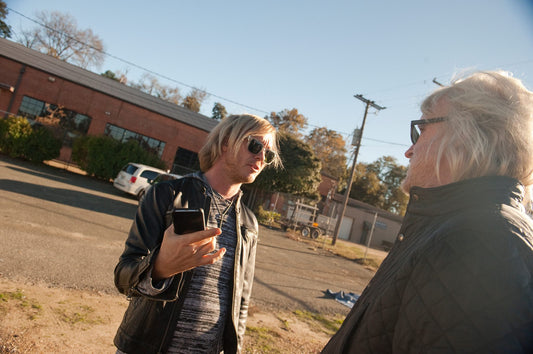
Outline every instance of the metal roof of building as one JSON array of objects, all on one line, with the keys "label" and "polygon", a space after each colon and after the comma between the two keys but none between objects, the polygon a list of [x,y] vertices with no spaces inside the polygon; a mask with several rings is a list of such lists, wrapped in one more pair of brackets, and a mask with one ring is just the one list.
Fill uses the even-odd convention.
[{"label": "metal roof of building", "polygon": [[[401,222],[404,218],[401,216],[379,208],[364,202],[350,198],[349,197],[347,205],[355,208],[360,209],[367,211],[371,213],[378,213],[379,216],[386,218],[390,220],[395,220]],[[333,200],[340,203],[344,201],[345,196],[338,193],[334,193]]]},{"label": "metal roof of building", "polygon": [[218,122],[215,120],[185,108],[150,95],[131,87],[95,73],[89,71],[53,57],[28,48],[18,43],[6,39],[0,38],[0,56],[5,57],[53,75],[127,102],[205,131],[209,132]]}]

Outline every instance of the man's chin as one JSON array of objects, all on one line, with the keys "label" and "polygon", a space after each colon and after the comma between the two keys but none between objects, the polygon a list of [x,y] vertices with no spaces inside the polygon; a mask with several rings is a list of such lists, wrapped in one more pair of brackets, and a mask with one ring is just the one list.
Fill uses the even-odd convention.
[{"label": "man's chin", "polygon": [[251,174],[245,177],[243,182],[241,183],[245,184],[248,184],[253,183],[258,175],[259,174]]}]

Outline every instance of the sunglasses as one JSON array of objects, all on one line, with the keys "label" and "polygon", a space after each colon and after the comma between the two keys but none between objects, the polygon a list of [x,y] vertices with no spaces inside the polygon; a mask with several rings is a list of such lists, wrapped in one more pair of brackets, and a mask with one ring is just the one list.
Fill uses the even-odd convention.
[{"label": "sunglasses", "polygon": [[415,120],[411,121],[411,125],[410,136],[413,146],[415,144],[419,138],[421,133],[418,126],[421,125],[436,123],[448,120],[448,117],[435,117],[437,118],[432,118],[419,120]]},{"label": "sunglasses", "polygon": [[251,137],[253,136],[249,136],[247,137],[248,143],[248,151],[255,155],[262,152],[264,148],[265,152],[264,157],[264,163],[269,164],[273,162],[276,156],[276,152],[273,151],[269,149],[265,148],[264,144],[255,138]]}]

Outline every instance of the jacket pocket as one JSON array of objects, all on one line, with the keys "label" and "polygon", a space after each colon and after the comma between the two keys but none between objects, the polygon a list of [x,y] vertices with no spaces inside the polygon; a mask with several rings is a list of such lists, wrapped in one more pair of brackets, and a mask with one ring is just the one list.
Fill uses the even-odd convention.
[{"label": "jacket pocket", "polygon": [[174,303],[158,301],[153,301],[143,297],[134,297],[131,301],[125,313],[115,340],[116,345],[120,343],[119,347],[122,351],[129,352],[138,352],[139,347],[151,351],[155,348],[159,347],[163,339],[164,329],[170,318],[171,309]]},{"label": "jacket pocket", "polygon": [[254,230],[246,227],[247,226],[241,226],[241,234],[245,242],[249,243],[253,243],[252,244],[256,242],[258,237],[258,233]]}]

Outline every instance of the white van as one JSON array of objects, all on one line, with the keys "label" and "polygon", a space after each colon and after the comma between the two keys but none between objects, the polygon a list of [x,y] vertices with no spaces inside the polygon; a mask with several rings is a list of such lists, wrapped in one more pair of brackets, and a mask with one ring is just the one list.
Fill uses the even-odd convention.
[{"label": "white van", "polygon": [[155,178],[161,174],[166,173],[166,171],[150,166],[130,162],[122,168],[113,182],[114,187],[122,191],[137,197],[137,199],[141,199],[146,191],[151,185],[151,183]]}]

